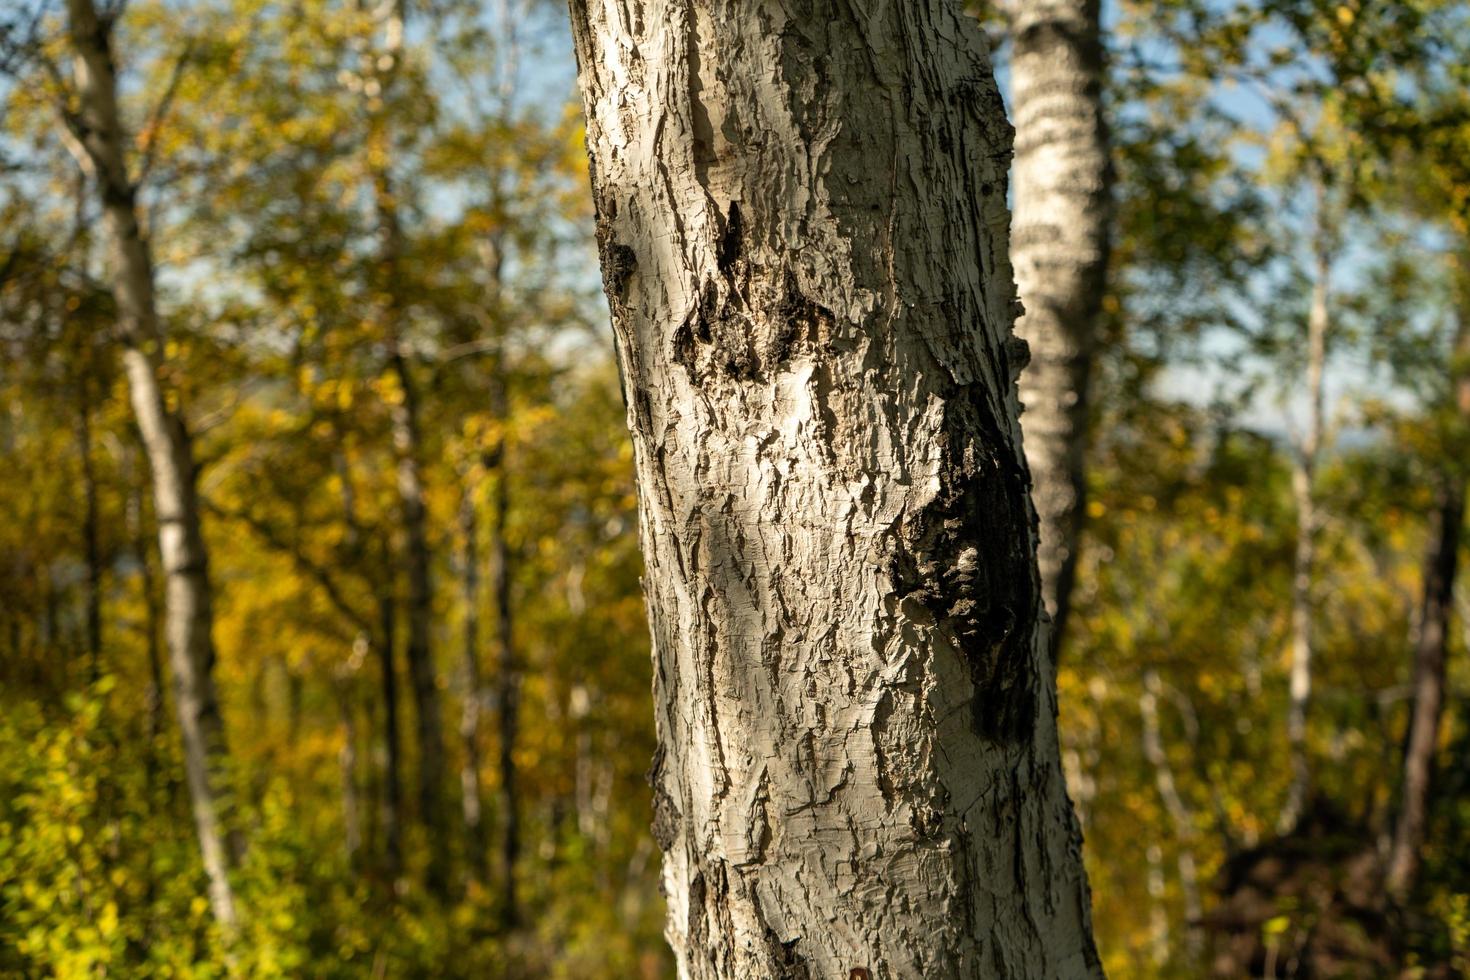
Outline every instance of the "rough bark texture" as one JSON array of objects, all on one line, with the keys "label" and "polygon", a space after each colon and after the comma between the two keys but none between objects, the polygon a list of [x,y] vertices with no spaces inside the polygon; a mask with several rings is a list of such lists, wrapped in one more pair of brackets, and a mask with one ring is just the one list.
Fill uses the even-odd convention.
[{"label": "rough bark texture", "polygon": [[111,262],[123,362],[133,409],[149,460],[165,587],[164,624],[193,813],[214,916],[227,933],[235,928],[236,912],[228,871],[241,845],[226,833],[223,768],[228,753],[213,678],[212,599],[206,547],[202,533],[191,438],[181,414],[170,406],[162,381],[162,339],[155,300],[152,258],[138,221],[135,189],[126,164],[127,135],[123,132],[117,102],[117,83],[110,45],[111,22],[100,18],[91,0],[68,0],[70,37],[77,57],[80,112],[66,115],[67,126],[83,149],[98,190]]},{"label": "rough bark texture", "polygon": [[[1307,426],[1295,453],[1291,482],[1296,509],[1296,533],[1291,600],[1291,654],[1287,732],[1291,779],[1283,809],[1278,819],[1278,833],[1289,833],[1304,811],[1310,789],[1310,768],[1306,748],[1307,721],[1312,689],[1312,662],[1313,588],[1317,524],[1314,479],[1323,436],[1323,385],[1329,317],[1330,249],[1320,240],[1316,248],[1312,296],[1309,310],[1306,385],[1308,404]],[[1319,192],[1319,209],[1323,198]]]},{"label": "rough bark texture", "polygon": [[1044,599],[1054,621],[1053,644],[1060,638],[1068,610],[1085,507],[1084,453],[1087,429],[1088,391],[1095,330],[1105,287],[1109,255],[1113,172],[1102,95],[1105,65],[1099,20],[1100,0],[1021,0],[1008,5],[1012,41],[1011,84],[1016,130],[1012,256],[1024,312],[1015,330],[1030,346],[1031,360],[1020,379],[1025,448],[1033,482],[1032,496],[1040,518],[1038,555]]},{"label": "rough bark texture", "polygon": [[[1454,607],[1454,588],[1465,513],[1466,485],[1462,460],[1452,460],[1440,477],[1424,569],[1423,595],[1413,669],[1413,703],[1406,741],[1399,809],[1385,874],[1387,892],[1400,903],[1409,897],[1417,877],[1428,821],[1433,779],[1445,698],[1447,641]],[[1453,406],[1459,426],[1470,425],[1470,308],[1460,320],[1454,354]]]},{"label": "rough bark texture", "polygon": [[1098,975],[1078,831],[1064,787],[1014,381],[1024,347],[1012,338],[1015,299],[1007,250],[1006,180],[1011,137],[978,26],[947,0],[878,5],[829,0],[791,7],[754,0],[572,0],[571,9],[585,106],[604,275],[635,449],[660,748],[650,773],[668,909],[667,932],[683,977],[1074,977]]}]

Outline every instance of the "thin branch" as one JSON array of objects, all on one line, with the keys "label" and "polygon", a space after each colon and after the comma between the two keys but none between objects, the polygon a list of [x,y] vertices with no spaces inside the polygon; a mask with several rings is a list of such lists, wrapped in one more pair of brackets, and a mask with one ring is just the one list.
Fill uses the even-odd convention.
[{"label": "thin branch", "polygon": [[217,516],[241,522],[251,529],[268,547],[291,558],[296,567],[321,588],[332,606],[355,627],[370,635],[374,628],[369,619],[353,607],[326,566],[317,563],[307,556],[298,543],[288,541],[272,526],[264,520],[244,510],[230,510],[206,501],[203,507]]},{"label": "thin branch", "polygon": [[159,139],[158,135],[170,110],[186,68],[192,59],[195,40],[190,38],[174,62],[168,84],[150,116],[142,132],[145,141],[141,153],[141,160],[135,184],[143,185],[155,162]]}]

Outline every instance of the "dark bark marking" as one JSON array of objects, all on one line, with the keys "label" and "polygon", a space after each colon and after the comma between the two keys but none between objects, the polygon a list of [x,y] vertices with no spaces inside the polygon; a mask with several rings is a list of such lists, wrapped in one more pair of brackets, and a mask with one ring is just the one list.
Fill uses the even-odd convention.
[{"label": "dark bark marking", "polygon": [[662,772],[666,754],[665,748],[661,743],[656,750],[646,778],[653,791],[653,804],[654,814],[652,824],[652,832],[661,852],[667,853],[677,840],[681,826],[682,816],[675,802],[663,787]]},{"label": "dark bark marking", "polygon": [[717,264],[720,271],[728,275],[741,255],[743,226],[741,213],[738,202],[732,201],[729,207],[728,215],[725,220],[717,254]]},{"label": "dark bark marking", "polygon": [[1038,609],[1033,555],[1004,531],[1028,523],[1025,471],[1013,454],[980,386],[965,385],[948,404],[942,438],[941,491],[928,506],[905,521],[891,559],[891,573],[899,597],[918,600],[968,663],[975,688],[974,728],[982,736],[1002,742],[1029,738],[1034,718],[1035,671],[1030,644]]},{"label": "dark bark marking", "polygon": [[785,942],[767,921],[753,886],[750,894],[750,901],[761,928],[771,966],[774,972],[770,975],[773,980],[812,980],[811,971],[805,957],[797,950],[802,937],[797,937]]}]

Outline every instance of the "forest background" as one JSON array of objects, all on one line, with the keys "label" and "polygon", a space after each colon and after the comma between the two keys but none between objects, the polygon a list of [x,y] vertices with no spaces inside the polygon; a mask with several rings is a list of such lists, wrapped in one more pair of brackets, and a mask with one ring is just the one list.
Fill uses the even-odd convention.
[{"label": "forest background", "polygon": [[[174,706],[152,476],[119,352],[98,159],[89,148],[60,4],[0,6],[0,936],[0,976],[668,976],[646,770],[654,751],[631,455],[600,285],[571,46],[562,8],[530,0],[434,0],[410,6],[330,0],[135,0],[108,7],[126,158],[156,275],[162,408],[190,433],[213,595],[212,675],[223,729],[208,754],[233,865],[233,921],[210,889]],[[1086,521],[1058,674],[1064,764],[1085,835],[1099,946],[1113,976],[1186,977],[1221,968],[1243,940],[1258,971],[1288,977],[1330,945],[1335,962],[1470,972],[1469,587],[1450,576],[1443,700],[1422,856],[1388,943],[1353,870],[1392,846],[1430,584],[1443,573],[1444,514],[1463,519],[1470,289],[1470,6],[1445,0],[1126,0],[1103,8],[1114,203],[1088,420]],[[1011,41],[1003,15],[986,11],[1004,81]],[[1292,688],[1305,641],[1312,668],[1310,701]]]}]

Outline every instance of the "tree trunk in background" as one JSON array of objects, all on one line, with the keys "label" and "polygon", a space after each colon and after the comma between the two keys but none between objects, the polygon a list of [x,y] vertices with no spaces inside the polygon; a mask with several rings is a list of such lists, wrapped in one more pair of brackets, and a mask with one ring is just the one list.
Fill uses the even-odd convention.
[{"label": "tree trunk in background", "polygon": [[349,867],[356,867],[362,846],[361,811],[357,781],[357,735],[352,700],[352,685],[343,676],[334,680],[334,692],[337,701],[342,739],[342,746],[339,752],[339,770],[341,782],[345,853]]},{"label": "tree trunk in background", "polygon": [[426,832],[429,855],[425,884],[431,894],[442,897],[448,895],[450,858],[449,821],[444,795],[446,765],[443,727],[432,647],[433,593],[426,499],[422,470],[423,453],[417,387],[402,346],[403,290],[401,258],[403,243],[398,194],[391,174],[392,146],[386,114],[382,110],[402,68],[405,13],[403,0],[391,0],[376,9],[385,40],[381,50],[367,53],[364,76],[377,82],[370,98],[377,100],[368,138],[369,177],[373,187],[379,243],[377,289],[387,299],[380,314],[389,356],[388,366],[399,386],[398,396],[388,407],[397,462],[396,477],[403,526],[408,592],[406,607],[408,630],[406,653],[416,714],[419,818]]},{"label": "tree trunk in background", "polygon": [[1109,255],[1113,172],[1103,98],[1105,55],[1101,37],[1099,0],[1014,0],[1007,5],[1013,49],[1010,73],[1016,132],[1012,257],[1024,311],[1015,332],[1029,344],[1031,360],[1019,379],[1025,450],[1032,477],[1032,495],[1040,518],[1038,554],[1044,600],[1053,620],[1053,649],[1059,644],[1067,616],[1085,510],[1084,454],[1087,435],[1089,383],[1096,325],[1106,284]]},{"label": "tree trunk in background", "polygon": [[447,895],[449,875],[448,820],[444,802],[445,753],[438,690],[431,643],[433,604],[425,494],[421,474],[421,444],[415,387],[402,354],[395,353],[392,363],[402,389],[402,399],[392,410],[394,444],[398,455],[397,480],[405,540],[408,584],[407,613],[408,626],[407,659],[417,721],[419,816],[428,838],[430,856],[425,882],[431,894]]},{"label": "tree trunk in background", "polygon": [[1063,784],[1018,412],[1006,188],[1011,136],[979,27],[949,0],[876,5],[830,0],[796,6],[651,0],[634,9],[602,0],[571,2],[604,275],[634,443],[653,646],[658,752],[651,772],[670,939],[683,978],[1085,977],[1099,975],[1076,823]]},{"label": "tree trunk in background", "polygon": [[[1308,400],[1308,421],[1293,461],[1292,486],[1296,510],[1296,536],[1291,599],[1291,655],[1287,728],[1289,763],[1291,778],[1285,803],[1278,819],[1278,833],[1290,833],[1303,813],[1310,790],[1310,767],[1306,748],[1307,721],[1312,689],[1312,659],[1313,587],[1317,525],[1314,479],[1323,436],[1323,380],[1329,319],[1329,286],[1332,259],[1324,227],[1318,235],[1311,302],[1309,311],[1306,392]],[[1325,195],[1319,185],[1318,208],[1323,209]]]},{"label": "tree trunk in background", "polygon": [[104,571],[99,539],[100,526],[97,483],[93,455],[90,386],[89,378],[79,378],[80,393],[76,430],[83,496],[83,535],[87,572],[85,584],[85,616],[89,679],[94,682],[99,678],[102,641],[102,584]]},{"label": "tree trunk in background", "polygon": [[384,707],[384,735],[386,754],[381,817],[389,876],[396,878],[401,874],[403,865],[402,826],[403,801],[402,780],[402,756],[395,657],[396,631],[396,604],[390,587],[385,595],[379,597],[381,640],[375,646],[378,652],[381,695]]},{"label": "tree trunk in background", "polygon": [[465,832],[466,863],[472,880],[483,885],[488,879],[488,862],[483,812],[481,733],[482,681],[479,654],[479,593],[480,589],[477,506],[475,498],[480,481],[473,472],[464,474],[459,518],[462,543],[460,576],[464,611],[462,660],[463,686],[460,734],[464,750],[461,772],[462,813]]},{"label": "tree trunk in background", "polygon": [[519,795],[514,753],[519,728],[520,667],[514,643],[514,624],[511,587],[512,579],[511,555],[506,533],[509,508],[508,474],[504,428],[508,421],[508,403],[502,351],[491,386],[492,415],[503,429],[488,459],[488,467],[494,474],[491,567],[499,658],[497,674],[497,699],[499,710],[499,764],[502,831],[500,840],[504,883],[502,926],[514,928],[521,919],[515,878],[521,849]]},{"label": "tree trunk in background", "polygon": [[140,589],[144,612],[143,628],[149,673],[149,686],[145,697],[147,724],[150,746],[150,762],[156,759],[158,739],[162,732],[163,704],[164,699],[162,658],[159,642],[159,615],[154,576],[145,528],[145,517],[141,486],[130,486],[127,508],[127,520],[132,549],[139,566]]},{"label": "tree trunk in background", "polygon": [[1144,755],[1154,771],[1155,783],[1174,828],[1178,846],[1177,866],[1186,922],[1186,939],[1183,949],[1189,963],[1194,963],[1202,950],[1201,922],[1203,913],[1193,849],[1195,834],[1193,813],[1179,792],[1163,741],[1157,702],[1164,685],[1156,670],[1149,669],[1144,674],[1144,689],[1138,698],[1143,731],[1142,746]]},{"label": "tree trunk in background", "polygon": [[[1465,512],[1466,484],[1462,459],[1455,459],[1440,476],[1423,575],[1424,587],[1413,671],[1413,703],[1407,736],[1398,816],[1386,868],[1386,890],[1400,904],[1410,897],[1417,877],[1428,821],[1428,814],[1445,697],[1447,639],[1454,605],[1454,587]],[[1470,426],[1470,295],[1461,314],[1454,351],[1452,394],[1458,427]],[[1449,445],[1466,445],[1463,438],[1451,441]]]},{"label": "tree trunk in background", "polygon": [[111,22],[100,18],[91,0],[68,0],[70,36],[78,59],[80,114],[67,116],[68,125],[85,152],[96,181],[113,268],[113,293],[118,309],[123,365],[128,381],[133,409],[149,458],[165,585],[165,627],[193,813],[214,916],[227,935],[236,929],[236,909],[227,871],[238,856],[239,840],[227,834],[228,797],[224,791],[227,750],[213,677],[212,600],[206,548],[201,529],[192,443],[181,413],[171,407],[163,386],[163,342],[155,303],[152,258],[138,223],[134,188],[124,159],[128,138],[122,130],[117,103],[117,85],[110,48]]}]

